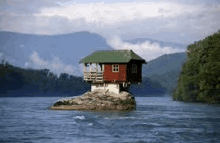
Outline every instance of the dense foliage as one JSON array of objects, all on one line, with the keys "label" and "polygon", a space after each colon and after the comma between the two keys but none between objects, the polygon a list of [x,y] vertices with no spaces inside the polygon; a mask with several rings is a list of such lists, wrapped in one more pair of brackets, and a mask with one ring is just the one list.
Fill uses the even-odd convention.
[{"label": "dense foliage", "polygon": [[220,103],[220,29],[219,31],[207,37],[206,38],[188,46],[187,49],[187,58],[186,62],[182,65],[182,69],[181,74],[178,79],[178,84],[174,91],[173,89],[172,95],[174,100],[190,101],[195,102]]},{"label": "dense foliage", "polygon": [[[30,69],[24,69],[17,67],[11,65],[6,62],[6,64],[3,60],[1,65],[0,63],[0,96],[57,96],[63,95],[68,96],[72,96],[82,94],[90,89],[90,84],[86,83],[82,81],[82,77],[77,77],[66,73],[62,73],[59,77],[47,69],[38,70]],[[153,78],[143,77],[143,82],[139,85],[131,85],[130,92],[136,96],[154,96],[163,95],[167,92],[166,88],[162,87],[160,82],[159,82]]]},{"label": "dense foliage", "polygon": [[59,77],[47,69],[39,70],[28,69],[24,69],[17,67],[12,66],[3,60],[1,64],[0,65],[0,93],[3,97],[5,93],[8,96],[32,96],[36,93],[36,96],[43,95],[50,93],[55,93],[49,96],[53,96],[58,93],[65,93],[65,95],[69,94],[67,95],[73,96],[79,94],[81,94],[90,89],[90,85],[82,81],[82,77],[78,77],[70,75],[66,73],[62,73]]}]

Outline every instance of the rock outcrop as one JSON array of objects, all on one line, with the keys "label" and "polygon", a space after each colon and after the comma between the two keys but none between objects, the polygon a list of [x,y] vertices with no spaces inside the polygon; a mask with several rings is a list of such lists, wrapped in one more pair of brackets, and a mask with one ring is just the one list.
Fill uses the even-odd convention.
[{"label": "rock outcrop", "polygon": [[87,92],[83,95],[82,96],[78,96],[74,98],[57,101],[51,108],[51,109],[56,110],[95,110],[99,111],[108,110],[118,110],[116,111],[125,110],[131,110],[135,109],[136,105],[135,98],[129,93],[124,91],[120,92],[122,93],[116,94],[112,92],[108,92],[108,90],[103,90],[99,89],[91,92]]}]

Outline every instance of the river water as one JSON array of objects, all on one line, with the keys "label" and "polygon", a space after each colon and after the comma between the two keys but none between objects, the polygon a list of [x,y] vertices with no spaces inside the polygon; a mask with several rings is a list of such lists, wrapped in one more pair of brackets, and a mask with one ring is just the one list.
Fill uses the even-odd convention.
[{"label": "river water", "polygon": [[48,107],[61,98],[57,97],[12,97],[10,98],[0,98],[0,142],[19,142],[23,143],[27,142],[46,143],[108,143],[119,143],[136,142],[134,143],[155,142],[157,143],[162,142],[172,143],[197,142],[220,142],[220,106],[195,103],[187,103],[174,101],[169,97],[136,97],[137,106],[136,110],[129,112],[102,112],[80,111],[60,111],[50,110]]}]

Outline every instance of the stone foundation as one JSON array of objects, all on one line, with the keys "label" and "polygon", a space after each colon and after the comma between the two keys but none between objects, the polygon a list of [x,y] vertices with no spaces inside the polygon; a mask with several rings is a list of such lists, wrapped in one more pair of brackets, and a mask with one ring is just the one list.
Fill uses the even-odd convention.
[{"label": "stone foundation", "polygon": [[56,110],[95,110],[99,111],[110,110],[131,110],[135,109],[136,105],[135,98],[129,93],[124,91],[117,94],[108,90],[96,89],[96,90],[89,92],[88,92],[81,96],[70,98],[72,99],[61,100],[56,102],[51,108],[51,109]]}]

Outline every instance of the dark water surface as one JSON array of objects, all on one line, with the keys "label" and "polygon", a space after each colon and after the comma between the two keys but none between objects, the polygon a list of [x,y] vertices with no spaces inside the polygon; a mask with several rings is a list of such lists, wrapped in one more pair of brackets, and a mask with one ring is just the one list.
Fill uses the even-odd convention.
[{"label": "dark water surface", "polygon": [[137,105],[137,110],[130,112],[108,112],[62,111],[54,111],[47,108],[60,98],[56,97],[15,97],[13,98],[0,98],[0,142],[19,142],[23,143],[27,142],[58,143],[86,143],[93,142],[107,143],[144,142],[172,142],[176,143],[189,142],[208,142],[220,142],[220,105],[213,105],[177,102],[168,97],[136,97]]}]

